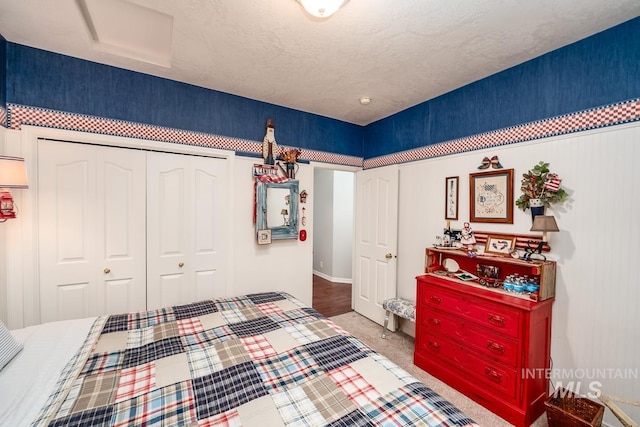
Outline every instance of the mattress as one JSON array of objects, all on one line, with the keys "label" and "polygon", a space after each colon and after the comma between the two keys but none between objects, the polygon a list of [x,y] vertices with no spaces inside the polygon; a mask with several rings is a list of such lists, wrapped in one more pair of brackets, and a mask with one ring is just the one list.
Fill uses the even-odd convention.
[{"label": "mattress", "polygon": [[0,371],[0,426],[22,427],[29,426],[36,417],[50,395],[59,378],[62,371],[83,344],[96,318],[90,318],[64,321],[52,322],[11,331],[15,339],[23,345],[23,349],[11,362]]},{"label": "mattress", "polygon": [[222,298],[150,311],[98,317],[93,323],[84,342],[66,367],[34,422],[33,426],[126,426],[130,425],[193,426],[233,425],[238,426],[371,426],[375,425],[476,426],[474,422],[451,404],[406,372],[331,321],[286,293],[271,292],[228,298]]}]

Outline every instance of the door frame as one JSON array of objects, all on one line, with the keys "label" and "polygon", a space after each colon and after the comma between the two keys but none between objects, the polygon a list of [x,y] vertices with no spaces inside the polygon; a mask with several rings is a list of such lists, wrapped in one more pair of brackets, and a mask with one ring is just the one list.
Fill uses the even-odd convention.
[{"label": "door frame", "polygon": [[[200,146],[163,142],[69,130],[22,125],[20,130],[7,130],[5,140],[5,154],[24,157],[29,181],[29,189],[16,192],[15,199],[21,209],[19,218],[6,223],[7,263],[7,326],[11,329],[21,328],[40,323],[40,279],[38,271],[38,177],[37,173],[38,157],[37,140],[42,139],[50,139],[73,143],[81,143],[120,148],[124,148],[221,158],[228,160],[227,174],[228,182],[233,182],[236,152]],[[227,217],[233,222],[234,192],[229,188]],[[226,246],[231,254],[234,250],[232,236],[228,232]],[[228,283],[233,283],[233,273],[232,268],[227,274]]]},{"label": "door frame", "polygon": [[[314,177],[316,168],[340,171],[352,172],[355,174],[363,169],[362,167],[358,167],[343,165],[311,161],[309,164],[313,169],[311,176]],[[352,266],[355,247],[355,211],[354,213],[353,221],[354,225],[351,239],[352,261]],[[353,287],[353,279],[352,281],[351,306],[353,307],[354,302]],[[356,197],[356,188],[354,184],[353,198],[354,207],[355,207]],[[315,228],[313,226],[313,220],[311,223],[312,237],[315,232]],[[314,181],[310,187],[315,189],[315,181]],[[355,175],[354,177],[354,183],[355,185]],[[313,268],[311,273],[313,276]],[[352,279],[353,277],[353,270],[352,272]],[[313,266],[313,259],[312,264]]]}]

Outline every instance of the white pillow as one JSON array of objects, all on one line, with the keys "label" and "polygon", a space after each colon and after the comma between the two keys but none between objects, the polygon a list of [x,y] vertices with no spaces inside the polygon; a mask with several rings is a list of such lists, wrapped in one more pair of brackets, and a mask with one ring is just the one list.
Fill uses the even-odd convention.
[{"label": "white pillow", "polygon": [[0,370],[13,359],[14,356],[21,351],[23,347],[21,343],[17,342],[9,331],[1,321],[0,323]]}]

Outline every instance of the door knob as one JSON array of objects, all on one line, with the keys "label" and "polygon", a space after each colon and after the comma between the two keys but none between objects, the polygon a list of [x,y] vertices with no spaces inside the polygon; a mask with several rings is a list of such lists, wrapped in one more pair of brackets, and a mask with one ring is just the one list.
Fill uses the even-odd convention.
[{"label": "door knob", "polygon": [[106,268],[103,270],[105,274],[109,274],[110,273],[110,269],[108,268]]},{"label": "door knob", "polygon": [[385,256],[386,259],[390,259],[394,256],[390,253],[387,253]]},{"label": "door knob", "polygon": [[179,268],[182,268],[184,266],[184,262],[179,262],[178,264]]}]

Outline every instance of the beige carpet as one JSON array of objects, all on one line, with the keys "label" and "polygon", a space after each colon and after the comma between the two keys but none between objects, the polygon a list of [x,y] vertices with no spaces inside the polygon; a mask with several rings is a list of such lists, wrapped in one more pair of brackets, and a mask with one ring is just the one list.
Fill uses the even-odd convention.
[{"label": "beige carpet", "polygon": [[[382,327],[366,318],[354,312],[331,317],[330,319],[375,350],[383,355],[408,372],[452,403],[480,425],[487,427],[507,427],[512,425],[475,402],[413,364],[414,339],[402,332],[388,333],[386,339],[381,338]],[[544,414],[531,426],[540,427],[547,427],[546,415]]]}]

